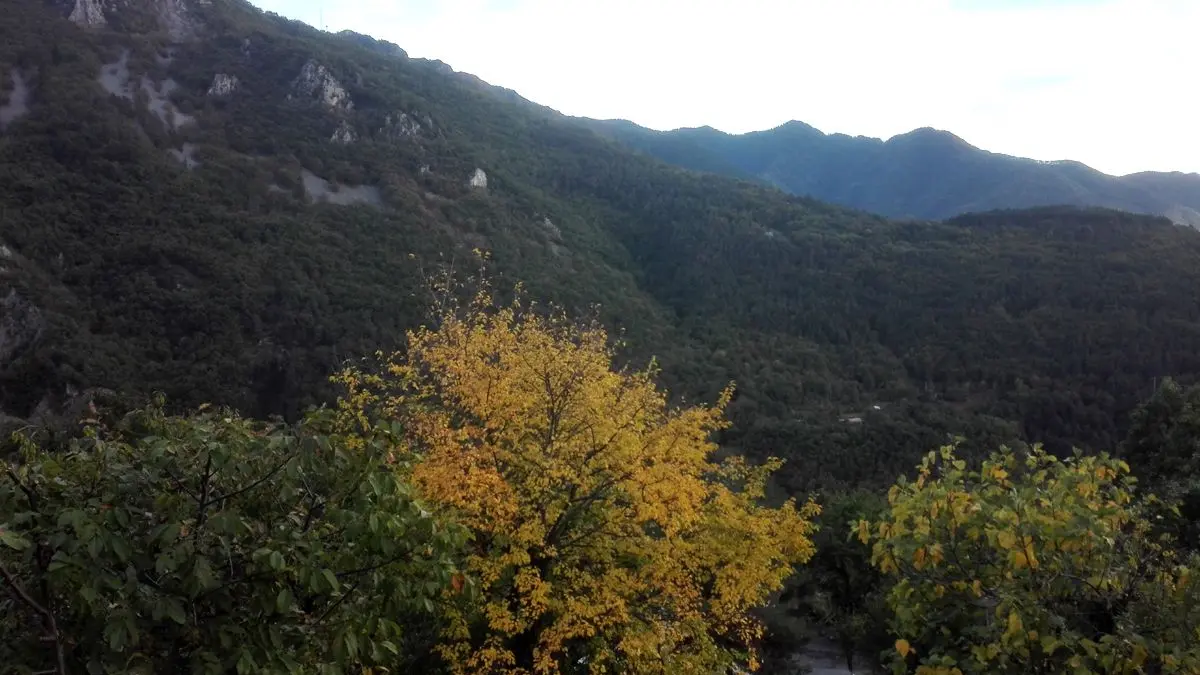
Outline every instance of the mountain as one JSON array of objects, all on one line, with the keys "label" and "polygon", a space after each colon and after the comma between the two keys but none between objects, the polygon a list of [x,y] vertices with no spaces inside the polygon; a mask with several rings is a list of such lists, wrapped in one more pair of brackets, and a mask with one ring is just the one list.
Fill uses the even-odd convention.
[{"label": "mountain", "polygon": [[[1160,218],[1099,209],[1055,208],[987,213],[938,222],[896,222],[735,179],[678,169],[600,136],[592,128],[437,62],[411,58],[399,47],[354,33],[328,34],[232,0],[11,0],[0,15],[0,98],[5,122],[0,137],[0,409],[10,418],[42,420],[69,413],[96,397],[120,406],[162,391],[175,407],[221,402],[255,415],[294,416],[336,393],[327,377],[346,361],[396,346],[429,315],[428,278],[448,268],[469,276],[482,249],[498,289],[522,280],[530,296],[600,320],[623,334],[622,361],[639,365],[656,356],[664,384],[680,399],[711,401],[731,379],[739,388],[723,444],[756,457],[775,454],[790,460],[780,477],[785,490],[840,483],[888,483],[930,448],[959,433],[981,446],[1018,439],[1110,449],[1123,434],[1128,413],[1163,375],[1190,381],[1200,364],[1200,234]],[[802,139],[816,134],[795,125],[786,131]]]},{"label": "mountain", "polygon": [[1054,205],[1096,206],[1170,217],[1176,223],[1200,227],[1200,174],[1146,172],[1120,177],[1108,175],[1075,161],[1045,162],[983,151],[947,132],[924,127],[886,140],[825,133],[795,120],[767,131],[730,135],[708,127],[659,132],[621,120],[581,120],[602,133],[654,157],[692,170],[709,172],[770,184],[789,192],[897,218],[942,219],[969,212]]}]

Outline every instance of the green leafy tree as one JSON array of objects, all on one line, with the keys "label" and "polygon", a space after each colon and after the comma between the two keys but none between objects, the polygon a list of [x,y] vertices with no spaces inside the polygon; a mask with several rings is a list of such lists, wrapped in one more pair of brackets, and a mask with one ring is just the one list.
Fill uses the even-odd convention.
[{"label": "green leafy tree", "polygon": [[886,510],[886,500],[879,494],[864,489],[822,495],[823,508],[818,521],[820,528],[814,535],[815,554],[808,564],[798,569],[779,598],[778,607],[768,610],[767,623],[772,636],[772,652],[788,657],[795,649],[797,640],[819,636],[836,644],[849,671],[877,661],[876,655],[890,642],[887,630],[887,610],[884,600],[884,577],[871,563],[871,550],[852,535],[853,526],[860,520],[880,518]]},{"label": "green leafy tree", "polygon": [[463,585],[454,563],[465,534],[429,513],[385,461],[393,429],[377,429],[349,448],[342,438],[328,434],[328,415],[317,411],[299,428],[254,422],[225,411],[204,411],[189,417],[167,416],[157,407],[130,414],[111,430],[98,423],[60,448],[19,437],[19,459],[6,463],[0,485],[0,653],[2,662],[41,672],[352,672],[378,664],[400,666],[419,657],[423,640],[436,623],[433,602]]},{"label": "green leafy tree", "polygon": [[1130,430],[1122,448],[1122,454],[1130,461],[1141,480],[1169,503],[1179,509],[1182,517],[1167,521],[1170,531],[1183,545],[1192,550],[1200,549],[1200,387],[1184,388],[1170,378],[1159,386],[1154,395],[1132,414]]},{"label": "green leafy tree", "polygon": [[890,512],[877,522],[859,522],[860,539],[873,543],[872,562],[893,580],[888,596],[896,639],[893,672],[942,673],[1193,673],[1200,670],[1200,594],[1192,577],[1196,562],[1182,563],[1165,543],[1152,535],[1150,499],[1137,499],[1127,464],[1111,457],[1077,455],[1064,462],[1036,448],[1022,456],[1006,449],[994,454],[973,471],[947,447],[926,457],[915,481],[902,480],[889,491]]}]

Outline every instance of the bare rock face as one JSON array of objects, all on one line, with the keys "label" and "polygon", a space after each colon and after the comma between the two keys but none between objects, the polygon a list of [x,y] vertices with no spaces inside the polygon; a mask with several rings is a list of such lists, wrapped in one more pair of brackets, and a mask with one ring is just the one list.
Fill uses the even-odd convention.
[{"label": "bare rock face", "polygon": [[73,0],[68,18],[73,22],[82,26],[101,26],[107,23],[102,5],[100,0]]},{"label": "bare rock face", "polygon": [[41,310],[11,289],[8,294],[0,300],[0,369],[7,367],[39,340],[46,326]]},{"label": "bare rock face", "polygon": [[346,120],[342,120],[337,128],[331,137],[331,142],[346,145],[353,143],[358,139],[357,135],[353,128],[348,124]]},{"label": "bare rock face", "polygon": [[303,98],[316,99],[329,109],[340,111],[348,111],[353,109],[353,103],[347,91],[326,67],[314,60],[309,60],[303,67],[293,84],[293,96]]},{"label": "bare rock face", "polygon": [[107,25],[114,15],[126,11],[136,11],[138,15],[152,17],[152,25],[144,25],[138,30],[161,30],[166,32],[172,41],[179,42],[194,40],[202,29],[202,22],[196,13],[195,9],[211,6],[211,0],[52,0],[70,20],[81,26],[92,27]]},{"label": "bare rock face", "polygon": [[175,159],[188,170],[193,170],[201,165],[195,155],[196,147],[190,143],[184,143],[180,149],[169,149],[168,154]]},{"label": "bare rock face", "polygon": [[[200,25],[197,19],[191,14],[188,0],[152,0],[155,2],[160,26],[168,33],[172,40],[179,41],[187,41],[195,38],[199,30]],[[205,4],[198,1],[196,4]]]},{"label": "bare rock face", "polygon": [[488,185],[488,179],[486,174],[481,168],[476,168],[469,180],[468,184],[471,188],[480,189],[486,189]]},{"label": "bare rock face", "polygon": [[7,103],[0,105],[0,131],[4,130],[17,119],[29,113],[29,87],[21,72],[14,68],[11,72],[12,84],[12,89]]},{"label": "bare rock face", "polygon": [[129,51],[124,49],[119,59],[115,62],[103,65],[96,79],[109,94],[130,100],[134,99],[134,92],[130,80],[130,73],[128,65]]},{"label": "bare rock face", "polygon": [[401,140],[416,137],[422,132],[422,125],[412,116],[404,112],[399,112],[386,115],[384,125],[379,133],[386,138],[394,140]]},{"label": "bare rock face", "polygon": [[301,175],[303,187],[311,203],[325,203],[343,206],[364,205],[378,207],[384,205],[380,190],[376,186],[360,185],[344,185],[326,180],[304,169]]},{"label": "bare rock face", "polygon": [[228,97],[238,90],[240,86],[240,81],[236,76],[223,73],[217,73],[214,77],[213,81],[207,92],[207,96],[218,97]]},{"label": "bare rock face", "polygon": [[180,111],[170,99],[171,94],[178,89],[178,85],[174,80],[169,78],[158,84],[148,78],[142,77],[142,87],[147,96],[147,108],[161,120],[165,127],[171,130],[177,130],[184,126],[195,122],[195,118]]}]

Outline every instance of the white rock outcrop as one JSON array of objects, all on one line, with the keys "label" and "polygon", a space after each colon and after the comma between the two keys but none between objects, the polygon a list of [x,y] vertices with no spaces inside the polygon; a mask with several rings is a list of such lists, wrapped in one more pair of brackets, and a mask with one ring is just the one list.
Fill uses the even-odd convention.
[{"label": "white rock outcrop", "polygon": [[13,121],[29,113],[29,87],[21,73],[15,68],[10,72],[13,86],[7,103],[0,105],[0,131],[5,130]]},{"label": "white rock outcrop", "polygon": [[240,80],[236,76],[223,73],[217,73],[214,77],[212,82],[207,92],[207,96],[218,97],[228,97],[238,90],[240,86]]},{"label": "white rock outcrop", "polygon": [[40,339],[46,323],[39,309],[21,296],[14,290],[10,290],[6,296],[0,297],[0,368],[5,368],[19,356]]},{"label": "white rock outcrop", "polygon": [[353,108],[353,103],[347,91],[326,67],[315,60],[309,60],[303,67],[293,84],[293,92],[295,96],[319,99],[328,108],[335,110],[348,111]]},{"label": "white rock outcrop", "polygon": [[302,170],[301,176],[303,187],[311,203],[327,203],[345,206],[357,205],[382,206],[383,202],[381,192],[377,187],[365,185],[344,185],[326,180],[306,170]]},{"label": "white rock outcrop", "polygon": [[386,115],[384,127],[380,131],[382,135],[388,138],[398,140],[415,137],[421,133],[422,129],[422,125],[412,116],[404,112],[399,112]]},{"label": "white rock outcrop", "polygon": [[354,143],[358,138],[356,133],[346,120],[342,120],[337,128],[332,135],[330,141],[336,143],[346,145]]},{"label": "white rock outcrop", "polygon": [[69,20],[82,26],[101,26],[107,23],[100,0],[74,0],[74,4],[68,16]]},{"label": "white rock outcrop", "polygon": [[128,65],[129,51],[124,49],[119,59],[115,62],[102,65],[101,69],[97,77],[98,81],[105,90],[112,95],[131,100],[135,97],[130,77],[130,73]]},{"label": "white rock outcrop", "polygon": [[195,118],[182,112],[170,99],[170,95],[180,87],[174,80],[169,78],[157,85],[150,78],[142,77],[142,88],[147,96],[147,108],[161,120],[164,125],[171,130],[177,130],[184,126],[195,122]]},{"label": "white rock outcrop", "polygon": [[169,149],[168,153],[188,170],[193,170],[199,167],[201,163],[195,158],[195,146],[190,143],[184,143],[180,149]]},{"label": "white rock outcrop", "polygon": [[468,184],[471,188],[482,189],[486,189],[488,185],[488,179],[486,174],[481,168],[476,168],[469,180]]},{"label": "white rock outcrop", "polygon": [[188,5],[188,0],[154,0],[154,4],[157,8],[159,24],[174,41],[185,41],[194,39],[199,31],[199,21],[191,15]]}]

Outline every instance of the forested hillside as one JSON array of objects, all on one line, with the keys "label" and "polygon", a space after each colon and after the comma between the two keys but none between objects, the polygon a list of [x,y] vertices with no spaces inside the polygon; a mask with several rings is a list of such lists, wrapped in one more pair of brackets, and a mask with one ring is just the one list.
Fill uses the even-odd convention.
[{"label": "forested hillside", "polygon": [[1188,379],[1200,361],[1200,235],[1160,219],[1100,210],[1051,209],[994,213],[942,222],[894,222],[717,176],[699,175],[635,154],[582,125],[436,62],[408,58],[400,48],[353,34],[329,35],[231,1],[103,5],[107,25],[82,26],[40,1],[18,0],[1,18],[0,68],[23,93],[0,139],[4,251],[0,405],[13,418],[46,417],[93,391],[135,403],[160,390],[174,406],[225,403],[250,414],[298,417],[306,406],[330,399],[328,377],[345,360],[400,345],[404,329],[420,324],[429,306],[424,279],[446,266],[470,272],[475,248],[488,251],[499,288],[523,281],[532,297],[561,304],[624,332],[621,357],[641,365],[656,357],[669,390],[685,400],[710,400],[732,380],[738,385],[724,444],[758,457],[771,452],[795,459],[778,476],[786,487],[888,480],[954,433],[984,445],[1003,438],[1045,441],[1053,448],[1114,446],[1130,411],[1164,375]]},{"label": "forested hillside", "polygon": [[994,211],[939,221],[894,221],[724,176],[696,173],[632,151],[587,126],[435,62],[409,58],[400,47],[353,33],[327,34],[230,0],[10,0],[0,17],[0,578],[0,662],[20,672],[367,673],[537,674],[794,672],[796,650],[816,635],[835,643],[849,670],[882,663],[903,674],[1200,672],[1196,451],[1200,421],[1200,233],[1161,217],[1074,206]]},{"label": "forested hillside", "polygon": [[1181,224],[1200,226],[1200,174],[1145,172],[1122,176],[1110,176],[1073,160],[1046,162],[989,152],[976,148],[950,132],[924,128],[884,140],[825,133],[796,120],[770,130],[731,135],[707,127],[660,132],[620,120],[582,120],[603,134],[664,161],[694,170],[711,172],[773,185],[794,194],[803,195],[891,217],[939,219],[976,211],[1061,205],[1096,206],[1166,216]]}]

